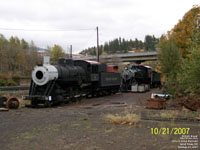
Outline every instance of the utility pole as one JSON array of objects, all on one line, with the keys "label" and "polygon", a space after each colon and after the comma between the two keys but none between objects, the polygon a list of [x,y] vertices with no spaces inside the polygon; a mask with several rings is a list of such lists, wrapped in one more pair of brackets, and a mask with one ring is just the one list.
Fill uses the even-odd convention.
[{"label": "utility pole", "polygon": [[99,54],[100,56],[99,47],[99,39],[98,26],[96,27],[97,33],[97,62],[99,62]]},{"label": "utility pole", "polygon": [[70,58],[72,58],[72,45],[70,45]]}]

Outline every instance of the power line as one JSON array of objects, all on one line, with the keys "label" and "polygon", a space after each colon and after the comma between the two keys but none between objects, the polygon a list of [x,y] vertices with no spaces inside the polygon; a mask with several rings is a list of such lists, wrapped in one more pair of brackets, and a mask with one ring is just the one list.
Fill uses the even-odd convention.
[{"label": "power line", "polygon": [[46,29],[48,30],[40,29],[23,29],[9,28],[1,28],[0,26],[0,30],[4,30],[17,31],[29,31],[33,32],[31,31],[36,32],[61,32],[59,31],[66,32],[81,31],[96,30],[95,28],[91,28],[79,29],[53,29],[55,30],[51,29]]}]

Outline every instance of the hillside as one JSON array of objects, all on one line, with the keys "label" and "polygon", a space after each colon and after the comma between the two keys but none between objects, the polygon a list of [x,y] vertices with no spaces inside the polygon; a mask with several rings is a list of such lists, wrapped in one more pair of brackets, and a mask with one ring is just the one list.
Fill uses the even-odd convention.
[{"label": "hillside", "polygon": [[[147,51],[153,51],[155,50],[157,45],[159,42],[159,38],[157,38],[153,35],[154,36],[148,35],[146,35],[145,38],[144,42],[136,38],[135,40],[129,39],[131,40],[125,40],[125,39],[120,37],[115,39],[108,42],[105,42],[104,45],[100,45],[100,54],[103,55],[109,54],[122,53],[126,53],[131,50],[134,49],[138,50],[143,49]],[[90,47],[81,51],[80,54],[85,55],[96,55],[96,47],[94,46],[95,47]]]}]

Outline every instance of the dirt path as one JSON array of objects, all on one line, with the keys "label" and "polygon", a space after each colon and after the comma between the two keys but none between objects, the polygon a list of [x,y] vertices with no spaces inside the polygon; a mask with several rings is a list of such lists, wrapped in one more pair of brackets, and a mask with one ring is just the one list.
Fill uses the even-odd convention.
[{"label": "dirt path", "polygon": [[[179,140],[182,135],[153,135],[151,132],[151,128],[167,128],[171,129],[176,128],[190,128],[189,135],[196,135],[200,136],[200,129],[199,122],[194,122],[184,121],[180,122],[170,121],[141,120],[138,124],[129,126],[127,125],[111,124],[105,121],[105,114],[114,114],[124,112],[126,109],[132,113],[141,114],[147,117],[150,116],[155,116],[159,114],[166,113],[166,111],[152,110],[147,110],[144,108],[146,101],[150,96],[152,91],[150,92],[138,94],[134,93],[127,93],[97,98],[85,99],[80,102],[54,108],[32,109],[28,108],[24,108],[7,112],[0,112],[0,149],[3,150],[68,150],[131,150],[135,149],[141,150],[145,149],[150,150],[171,150],[178,149],[179,143],[173,141]],[[197,112],[195,115],[200,116]]]}]

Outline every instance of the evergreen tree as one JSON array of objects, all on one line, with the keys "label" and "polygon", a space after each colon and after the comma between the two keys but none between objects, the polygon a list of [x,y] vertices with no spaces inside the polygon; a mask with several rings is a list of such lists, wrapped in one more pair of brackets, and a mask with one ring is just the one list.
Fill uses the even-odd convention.
[{"label": "evergreen tree", "polygon": [[[139,49],[143,49],[144,48],[144,44],[140,39],[139,41],[136,37],[135,41],[131,39],[129,40],[127,40],[123,38],[119,37],[120,38],[115,38],[115,39],[108,42],[104,42],[106,43],[103,45],[102,44],[101,50],[104,49],[104,52],[113,54],[117,52],[126,53],[133,48]],[[85,49],[80,52],[80,54],[87,55],[96,55],[96,47],[90,47],[86,49]]]},{"label": "evergreen tree", "polygon": [[135,40],[135,48],[138,49],[139,49],[139,42],[137,38]]}]

